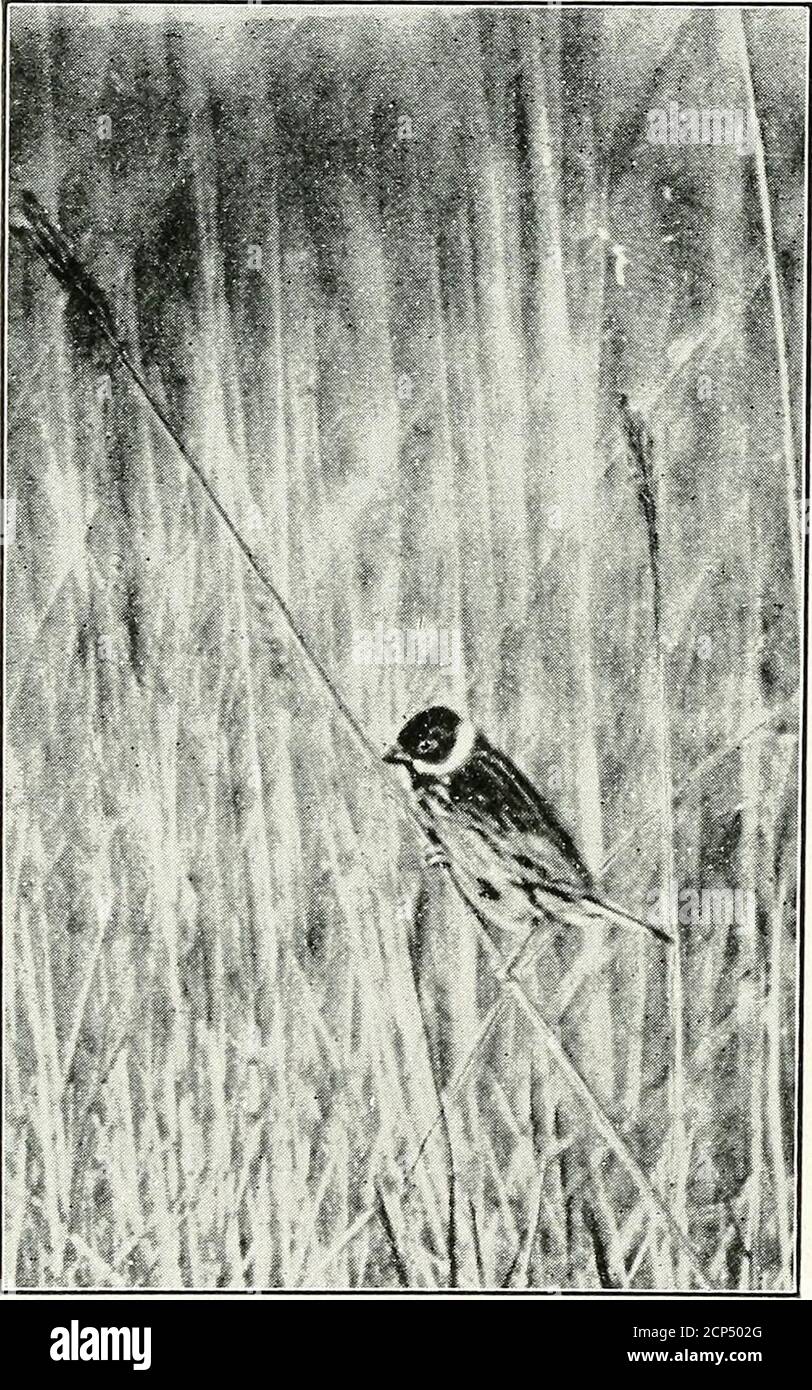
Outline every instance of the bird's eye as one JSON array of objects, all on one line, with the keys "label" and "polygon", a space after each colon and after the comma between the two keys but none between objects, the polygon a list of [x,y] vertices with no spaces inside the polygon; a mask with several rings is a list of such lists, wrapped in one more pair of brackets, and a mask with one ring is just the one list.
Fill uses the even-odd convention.
[{"label": "bird's eye", "polygon": [[421,755],[425,754],[431,751],[433,747],[433,739],[427,738],[420,741],[418,745],[418,753]]}]

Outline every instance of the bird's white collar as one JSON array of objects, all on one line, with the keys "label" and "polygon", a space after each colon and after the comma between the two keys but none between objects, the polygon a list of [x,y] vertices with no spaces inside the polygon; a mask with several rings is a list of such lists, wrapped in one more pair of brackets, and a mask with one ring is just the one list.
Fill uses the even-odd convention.
[{"label": "bird's white collar", "polygon": [[464,719],[459,725],[454,746],[447,759],[440,763],[432,763],[417,759],[413,759],[413,766],[422,774],[437,778],[447,776],[458,770],[467,760],[472,753],[476,737],[476,728],[470,720]]}]

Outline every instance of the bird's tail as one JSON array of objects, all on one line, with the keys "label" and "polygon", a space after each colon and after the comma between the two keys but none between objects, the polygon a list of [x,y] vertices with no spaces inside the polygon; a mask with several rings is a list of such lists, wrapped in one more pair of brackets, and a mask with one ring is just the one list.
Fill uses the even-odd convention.
[{"label": "bird's tail", "polygon": [[650,922],[634,917],[616,904],[605,900],[597,899],[582,900],[581,906],[589,911],[590,915],[600,918],[608,924],[625,929],[631,928],[645,931],[662,941],[670,945],[674,945],[674,938],[661,928]]}]

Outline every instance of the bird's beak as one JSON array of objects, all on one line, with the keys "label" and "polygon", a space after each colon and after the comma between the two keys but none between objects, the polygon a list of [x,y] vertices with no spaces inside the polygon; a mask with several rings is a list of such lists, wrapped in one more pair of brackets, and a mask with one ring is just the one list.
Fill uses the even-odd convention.
[{"label": "bird's beak", "polygon": [[396,744],[388,748],[382,755],[382,760],[389,764],[396,765],[400,764],[404,765],[408,765],[410,760]]}]

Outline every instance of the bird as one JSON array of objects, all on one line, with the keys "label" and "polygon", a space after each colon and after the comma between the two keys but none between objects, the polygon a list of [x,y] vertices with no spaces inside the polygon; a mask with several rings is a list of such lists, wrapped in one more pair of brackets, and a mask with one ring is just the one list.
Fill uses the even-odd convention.
[{"label": "bird", "polygon": [[404,767],[409,776],[418,818],[432,849],[431,861],[441,863],[451,870],[463,893],[483,916],[504,931],[528,933],[544,920],[585,929],[600,923],[632,930],[642,930],[671,945],[674,940],[658,926],[634,917],[617,904],[602,897],[571,833],[528,777],[469,720],[442,704],[419,711],[403,725],[394,744],[382,754],[385,763]]}]

